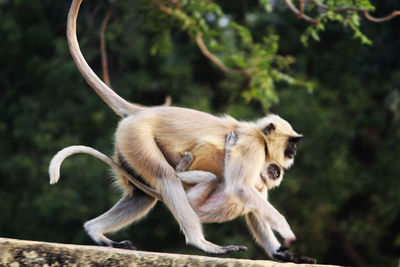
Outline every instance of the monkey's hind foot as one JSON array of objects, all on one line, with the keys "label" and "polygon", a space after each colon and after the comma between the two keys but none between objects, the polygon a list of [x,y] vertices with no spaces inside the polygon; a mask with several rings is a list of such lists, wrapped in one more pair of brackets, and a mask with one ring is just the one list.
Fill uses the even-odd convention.
[{"label": "monkey's hind foot", "polygon": [[223,247],[226,252],[224,253],[230,253],[234,252],[247,251],[247,247],[242,245],[232,245]]},{"label": "monkey's hind foot", "polygon": [[278,252],[273,255],[274,259],[283,262],[285,262],[302,263],[314,264],[318,261],[314,258],[313,258],[306,256],[296,256],[292,254],[285,251],[283,252]]},{"label": "monkey's hind foot", "polygon": [[218,255],[226,254],[230,253],[243,251],[247,251],[247,247],[242,245],[231,245],[227,246],[222,246],[221,248],[221,252],[216,252],[211,254],[220,254]]},{"label": "monkey's hind foot", "polygon": [[133,246],[131,242],[132,241],[126,240],[119,242],[111,241],[113,242],[99,242],[98,244],[102,246],[110,247],[114,248],[118,248],[132,250],[136,250],[136,247]]},{"label": "monkey's hind foot", "polygon": [[136,250],[136,247],[133,246],[131,242],[132,241],[127,240],[123,240],[125,241],[117,242],[112,243],[112,247],[117,248],[127,249],[132,250]]}]

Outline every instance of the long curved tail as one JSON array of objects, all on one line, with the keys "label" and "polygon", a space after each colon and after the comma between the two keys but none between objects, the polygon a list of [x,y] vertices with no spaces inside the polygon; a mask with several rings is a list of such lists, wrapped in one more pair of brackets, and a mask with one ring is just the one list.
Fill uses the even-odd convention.
[{"label": "long curved tail", "polygon": [[121,117],[125,117],[131,114],[134,114],[144,109],[144,107],[140,107],[136,105],[125,100],[117,94],[99,78],[89,66],[81,52],[77,38],[76,31],[76,22],[78,15],[79,10],[82,0],[73,0],[69,12],[68,16],[67,29],[67,36],[70,52],[77,67],[80,72],[86,81],[107,104]]},{"label": "long curved tail", "polygon": [[135,186],[147,194],[157,199],[162,200],[162,196],[157,192],[153,189],[145,185],[132,176],[122,168],[110,158],[102,153],[90,147],[78,145],[67,147],[59,151],[52,159],[50,163],[49,168],[50,184],[54,184],[57,183],[60,177],[60,168],[63,161],[68,157],[74,154],[83,153],[91,155],[101,160],[110,166],[115,170],[119,172],[131,182]]}]

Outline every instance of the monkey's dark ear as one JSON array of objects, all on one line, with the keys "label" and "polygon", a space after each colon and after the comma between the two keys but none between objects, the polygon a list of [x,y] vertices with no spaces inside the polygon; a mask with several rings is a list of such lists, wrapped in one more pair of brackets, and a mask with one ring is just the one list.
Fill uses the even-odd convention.
[{"label": "monkey's dark ear", "polygon": [[263,132],[265,135],[269,135],[274,129],[275,131],[275,125],[272,123],[270,123],[270,124],[266,126],[263,130]]}]

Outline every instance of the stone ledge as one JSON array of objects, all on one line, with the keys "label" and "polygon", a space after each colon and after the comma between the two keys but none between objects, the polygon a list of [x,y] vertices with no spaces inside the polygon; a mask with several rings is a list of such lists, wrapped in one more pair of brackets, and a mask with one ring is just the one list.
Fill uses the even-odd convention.
[{"label": "stone ledge", "polygon": [[271,261],[261,260],[251,260],[200,256],[179,254],[175,254],[152,252],[134,251],[95,246],[77,245],[30,241],[4,238],[0,238],[0,266],[20,267],[27,266],[44,266],[48,267],[53,266],[128,266],[132,267],[137,266],[205,266],[209,267],[216,266],[220,267],[225,265],[226,267],[233,266],[238,267],[245,266],[266,267],[313,266],[323,266],[327,267],[328,265],[299,264],[287,263],[279,263]]}]

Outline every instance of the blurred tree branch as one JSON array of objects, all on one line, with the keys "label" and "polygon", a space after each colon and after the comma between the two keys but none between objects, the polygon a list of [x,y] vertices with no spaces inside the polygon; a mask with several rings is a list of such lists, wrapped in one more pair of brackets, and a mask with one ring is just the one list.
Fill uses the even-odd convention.
[{"label": "blurred tree branch", "polygon": [[[109,87],[111,87],[110,74],[109,76],[108,65],[107,54],[105,36],[105,32],[109,21],[111,16],[115,10],[118,5],[120,4],[121,0],[116,0],[107,10],[105,17],[103,19],[100,30],[100,40],[101,60],[102,64],[103,80]],[[172,102],[172,100],[171,96],[167,95],[165,99],[165,102],[160,106],[170,106]]]},{"label": "blurred tree branch", "polygon": [[218,57],[217,57],[209,51],[203,41],[201,32],[198,32],[196,38],[196,42],[199,48],[203,54],[205,56],[217,65],[220,69],[226,73],[230,74],[239,75],[244,75],[249,76],[248,70],[244,69],[232,69],[225,66]]},{"label": "blurred tree branch", "polygon": [[[290,85],[305,87],[311,92],[313,88],[313,83],[292,77],[286,73],[289,65],[293,62],[293,58],[278,55],[279,44],[278,43],[279,37],[272,34],[265,36],[260,40],[255,41],[249,28],[237,23],[224,13],[219,5],[210,0],[206,1],[195,0],[190,2],[185,2],[177,0],[147,0],[153,5],[179,23],[178,25],[195,41],[202,54],[215,64],[217,68],[227,74],[241,76],[246,80],[246,88],[243,88],[241,94],[247,103],[255,99],[261,102],[265,108],[278,101],[276,82],[284,82]],[[382,22],[393,18],[400,14],[400,11],[394,11],[391,15],[380,18],[373,17],[368,13],[375,8],[368,0],[356,4],[347,0],[340,2],[331,1],[326,4],[322,1],[314,0],[299,0],[299,7],[295,7],[292,0],[285,0],[286,6],[300,19],[310,22],[311,24],[301,37],[301,41],[306,45],[309,37],[317,41],[319,40],[318,32],[324,30],[324,24],[333,21],[339,22],[345,27],[350,27],[354,32],[354,37],[361,39],[361,43],[372,44],[371,40],[361,32],[358,12],[363,14],[367,19],[376,22]],[[112,14],[120,0],[116,0],[108,9],[102,23],[100,34],[100,41],[104,81],[110,86],[105,40],[105,30]],[[270,11],[272,7],[268,0],[260,0],[265,6]],[[313,9],[319,10],[319,14],[314,17],[306,13],[313,11]],[[209,14],[214,15],[214,22],[208,19]],[[169,105],[170,98],[167,98],[165,105]],[[225,21],[225,26],[220,25],[220,21]]]},{"label": "blurred tree branch", "polygon": [[295,7],[291,0],[285,0],[285,2],[289,9],[299,18],[314,24],[319,24],[320,22],[304,14],[304,1],[300,1],[300,10]]},{"label": "blurred tree branch", "polygon": [[103,19],[100,30],[100,41],[101,59],[102,63],[103,79],[106,84],[111,87],[111,84],[109,76],[108,68],[108,64],[106,48],[105,35],[105,31],[111,16],[121,1],[122,0],[116,0],[107,10],[105,17]]},{"label": "blurred tree branch", "polygon": [[[338,13],[351,11],[363,13],[364,17],[369,20],[376,23],[380,23],[385,22],[392,19],[400,14],[400,10],[395,10],[390,14],[386,16],[378,18],[370,15],[370,11],[366,8],[359,7],[353,6],[344,6],[332,8],[325,4],[317,0],[308,0],[309,3],[313,3],[319,8],[326,11],[333,11],[334,13]],[[289,9],[299,18],[314,24],[320,24],[321,22],[308,16],[304,14],[304,0],[299,0],[299,9],[296,8],[292,2],[292,0],[284,0]]]},{"label": "blurred tree branch", "polygon": [[[196,27],[196,42],[203,55],[213,62],[216,66],[224,72],[228,74],[240,75],[244,75],[248,76],[248,72],[244,69],[233,69],[226,67],[226,66],[219,58],[209,51],[203,40],[203,35],[201,31]],[[158,2],[154,0],[149,0],[153,5],[157,6],[160,10],[169,15],[174,15],[174,11],[170,8],[167,7],[161,3]],[[176,7],[174,8],[179,8],[179,6],[176,1],[169,1]]]}]

